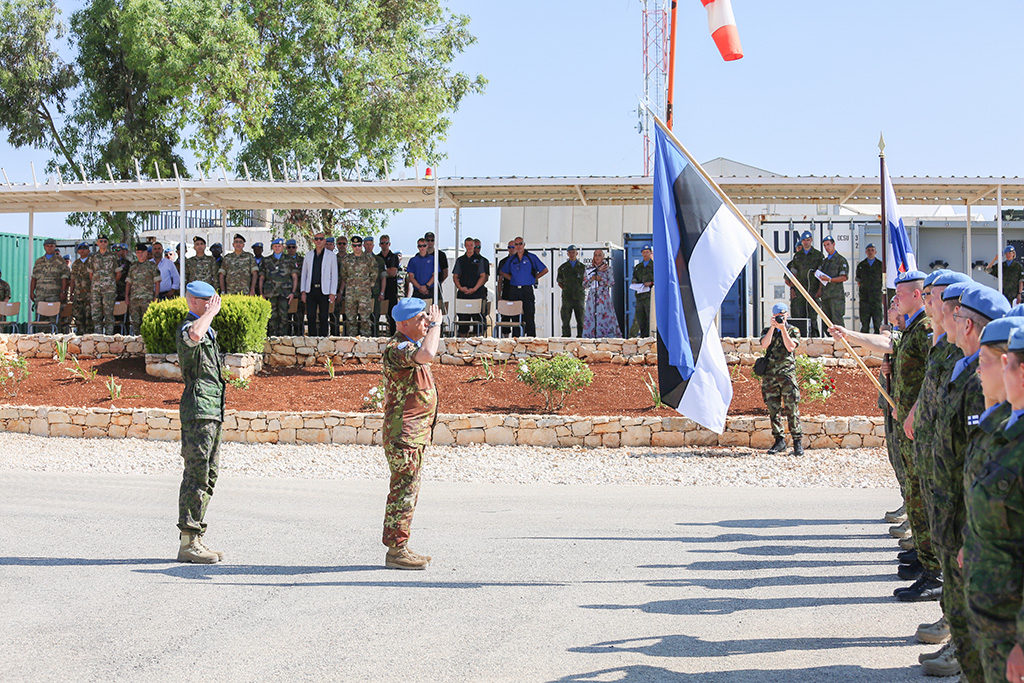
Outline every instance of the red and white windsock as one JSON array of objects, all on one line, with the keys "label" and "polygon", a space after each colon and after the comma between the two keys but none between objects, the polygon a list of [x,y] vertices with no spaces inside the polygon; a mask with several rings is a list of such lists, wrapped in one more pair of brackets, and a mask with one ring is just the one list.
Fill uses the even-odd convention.
[{"label": "red and white windsock", "polygon": [[731,61],[741,59],[743,54],[736,24],[730,0],[700,0],[707,11],[710,31],[713,39],[721,55],[725,61]]}]

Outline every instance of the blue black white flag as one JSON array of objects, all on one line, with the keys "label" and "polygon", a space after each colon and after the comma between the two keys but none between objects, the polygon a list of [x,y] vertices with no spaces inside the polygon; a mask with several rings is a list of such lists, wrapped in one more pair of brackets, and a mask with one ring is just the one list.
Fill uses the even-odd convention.
[{"label": "blue black white flag", "polygon": [[723,199],[661,128],[657,126],[654,183],[654,235],[655,289],[659,384],[662,401],[690,419],[715,432],[722,433],[732,395],[732,385],[715,321],[725,297],[756,248],[757,242]]},{"label": "blue black white flag", "polygon": [[901,273],[917,270],[916,258],[900,213],[892,183],[887,168],[883,167],[883,175],[882,180],[885,199],[885,217],[889,243],[887,254],[886,272],[887,288],[891,289],[895,288],[895,279]]}]

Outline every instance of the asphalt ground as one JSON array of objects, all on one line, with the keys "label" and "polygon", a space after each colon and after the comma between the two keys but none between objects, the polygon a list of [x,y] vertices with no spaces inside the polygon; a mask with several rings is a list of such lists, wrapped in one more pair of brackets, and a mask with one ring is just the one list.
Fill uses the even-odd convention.
[{"label": "asphalt ground", "polygon": [[938,603],[902,604],[894,601],[896,547],[879,515],[898,504],[892,490],[711,488],[560,485],[502,485],[426,482],[421,494],[410,548],[435,556],[425,572],[384,570],[380,531],[386,482],[223,477],[210,509],[208,543],[228,553],[224,564],[201,566],[174,563],[177,478],[170,476],[0,471],[0,643],[0,669],[5,680],[195,680],[201,677],[227,679],[626,681],[897,681],[921,679],[916,655],[935,649],[912,640],[918,623],[938,619]]}]

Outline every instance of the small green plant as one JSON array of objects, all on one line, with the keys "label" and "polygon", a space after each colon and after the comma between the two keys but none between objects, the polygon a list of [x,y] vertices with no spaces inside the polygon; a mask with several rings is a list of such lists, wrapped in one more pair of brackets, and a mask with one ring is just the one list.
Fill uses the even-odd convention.
[{"label": "small green plant", "polygon": [[97,376],[97,369],[86,370],[80,363],[76,356],[72,354],[71,358],[74,366],[70,368],[66,367],[65,370],[86,382],[92,381]]},{"label": "small green plant", "polygon": [[649,372],[647,374],[647,378],[644,382],[649,391],[655,408],[663,408],[665,405],[660,396],[660,390],[657,382],[653,378]]},{"label": "small green plant", "polygon": [[6,397],[13,398],[17,396],[20,386],[27,378],[29,374],[27,359],[19,355],[0,355],[0,387]]},{"label": "small green plant", "polygon": [[52,358],[62,365],[67,358],[68,350],[68,340],[59,340],[55,342],[55,354]]},{"label": "small green plant", "polygon": [[805,355],[798,355],[796,359],[796,373],[801,396],[800,403],[810,403],[827,400],[837,390],[834,382],[828,375],[822,362]]},{"label": "small green plant", "polygon": [[237,389],[246,390],[250,387],[251,378],[233,377],[226,368],[222,368],[222,379],[227,383]]},{"label": "small green plant", "polygon": [[549,359],[539,358],[520,359],[518,366],[517,378],[545,400],[545,411],[556,412],[564,407],[565,402],[569,395],[590,385],[593,380],[593,373],[584,361],[568,354],[561,354]]},{"label": "small green plant", "polygon": [[472,378],[468,382],[483,381],[492,381],[496,378],[492,369],[494,364],[488,357],[481,357],[481,367],[483,371],[483,374]]},{"label": "small green plant", "polygon": [[377,385],[369,389],[367,395],[363,397],[363,409],[368,411],[379,412],[383,411],[385,400],[385,384],[382,377]]},{"label": "small green plant", "polygon": [[122,384],[117,383],[113,375],[111,375],[105,385],[109,392],[111,401],[121,398]]},{"label": "small green plant", "polygon": [[328,373],[329,379],[333,380],[336,375],[335,367],[332,359],[329,357],[325,358],[323,364]]}]

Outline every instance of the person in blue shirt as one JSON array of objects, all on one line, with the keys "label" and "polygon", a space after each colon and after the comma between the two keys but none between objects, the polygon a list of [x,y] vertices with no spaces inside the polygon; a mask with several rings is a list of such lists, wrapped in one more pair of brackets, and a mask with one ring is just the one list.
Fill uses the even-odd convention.
[{"label": "person in blue shirt", "polygon": [[501,269],[500,274],[506,281],[502,291],[506,301],[523,301],[523,321],[524,333],[526,337],[536,337],[535,314],[535,302],[534,289],[539,278],[548,273],[548,269],[538,257],[525,250],[525,242],[522,237],[517,237],[512,241],[516,251],[508,257]]},{"label": "person in blue shirt", "polygon": [[[432,300],[434,295],[434,254],[428,253],[428,244],[426,238],[419,238],[417,242],[417,254],[410,259],[406,267],[407,277],[411,290],[412,297],[428,300]],[[441,298],[439,291],[438,300],[440,304]]]}]

